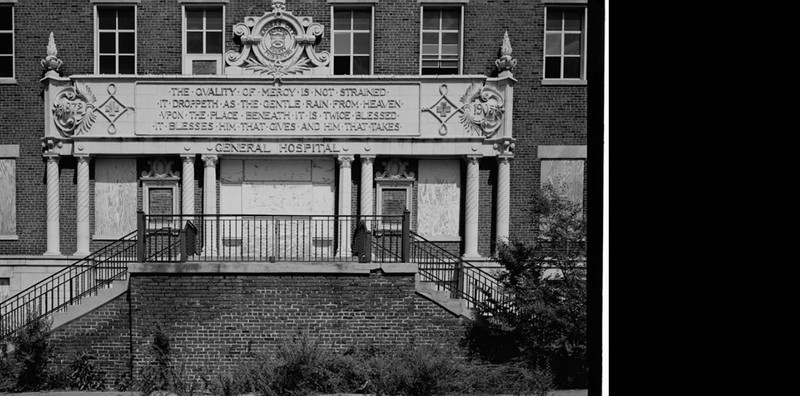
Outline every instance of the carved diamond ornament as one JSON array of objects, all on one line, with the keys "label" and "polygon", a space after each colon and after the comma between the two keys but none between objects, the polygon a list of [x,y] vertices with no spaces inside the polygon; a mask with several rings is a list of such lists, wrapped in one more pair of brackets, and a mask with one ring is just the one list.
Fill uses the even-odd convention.
[{"label": "carved diamond ornament", "polygon": [[116,91],[116,85],[112,83],[108,84],[107,90],[109,97],[99,105],[95,105],[96,98],[89,87],[80,82],[76,81],[73,87],[66,87],[58,93],[54,101],[52,110],[56,127],[66,136],[81,135],[85,134],[91,129],[95,122],[98,114],[104,117],[109,122],[108,133],[112,135],[116,133],[115,121],[129,109],[133,109],[133,106],[126,106],[115,97]]},{"label": "carved diamond ornament", "polygon": [[467,133],[480,136],[491,137],[502,126],[504,111],[504,101],[500,92],[490,87],[473,83],[467,89],[460,99],[461,105],[458,105],[448,98],[448,88],[446,84],[442,84],[439,89],[441,97],[431,106],[420,110],[424,112],[430,112],[441,124],[437,132],[442,136],[447,135],[448,131],[446,123],[459,112],[462,125]]},{"label": "carved diamond ornament", "polygon": [[297,17],[285,10],[285,0],[272,0],[272,6],[273,10],[260,17],[246,17],[244,23],[237,23],[233,28],[234,35],[240,38],[242,46],[240,52],[230,51],[226,52],[226,63],[230,66],[239,66],[251,72],[271,75],[276,79],[280,79],[282,75],[301,73],[308,70],[312,67],[327,66],[331,60],[328,52],[315,52],[314,46],[323,35],[323,27],[318,23],[314,23],[311,17]]}]

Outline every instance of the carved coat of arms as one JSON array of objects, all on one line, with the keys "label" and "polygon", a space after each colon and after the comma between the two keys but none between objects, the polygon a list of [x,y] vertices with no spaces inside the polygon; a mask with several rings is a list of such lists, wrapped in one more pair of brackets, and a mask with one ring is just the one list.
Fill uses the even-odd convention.
[{"label": "carved coat of arms", "polygon": [[323,34],[323,27],[318,23],[314,23],[310,17],[296,17],[290,12],[285,12],[285,5],[283,1],[273,0],[273,11],[265,14],[261,17],[246,17],[245,22],[234,25],[233,30],[235,36],[239,37],[242,47],[239,52],[229,51],[226,55],[226,63],[230,66],[238,66],[255,73],[266,74],[279,78],[284,75],[305,72],[313,66],[327,66],[331,60],[328,52],[316,53],[314,47]]}]

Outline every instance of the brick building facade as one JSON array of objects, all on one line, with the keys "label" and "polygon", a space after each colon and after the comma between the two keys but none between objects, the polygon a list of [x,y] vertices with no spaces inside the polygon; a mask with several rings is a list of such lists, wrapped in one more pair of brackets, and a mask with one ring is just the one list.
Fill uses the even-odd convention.
[{"label": "brick building facade", "polygon": [[[496,268],[491,258],[500,238],[533,243],[536,231],[526,213],[532,191],[552,181],[577,202],[585,202],[588,193],[589,89],[600,81],[590,79],[600,27],[592,25],[604,6],[585,0],[297,0],[275,1],[215,0],[0,0],[0,302],[136,229],[137,213],[175,215],[221,214],[358,216],[398,215],[409,208],[413,231],[480,268]],[[104,308],[122,316],[133,315],[126,330],[132,335],[164,313],[157,307],[137,306],[148,292],[157,297],[170,276],[139,274],[130,278],[129,290]],[[239,276],[228,279],[239,294],[255,281],[259,290],[284,290],[284,280],[308,287],[314,282],[349,282],[345,279]],[[204,236],[204,246],[261,254],[248,235]],[[442,312],[416,319],[420,329],[434,322],[451,329],[457,321],[438,318]],[[179,277],[168,287],[194,293],[189,285],[209,279]],[[338,256],[351,249],[345,231],[334,237]],[[434,308],[409,301],[411,293],[396,300],[427,312]],[[325,249],[327,239],[314,237],[305,249]],[[69,338],[86,317],[71,323],[59,337]],[[248,91],[262,94],[249,109]],[[372,282],[374,274],[351,283]],[[375,117],[359,124],[352,117]],[[363,95],[348,103],[347,94]],[[274,118],[280,109],[284,124]],[[378,283],[399,281],[378,277]]]}]

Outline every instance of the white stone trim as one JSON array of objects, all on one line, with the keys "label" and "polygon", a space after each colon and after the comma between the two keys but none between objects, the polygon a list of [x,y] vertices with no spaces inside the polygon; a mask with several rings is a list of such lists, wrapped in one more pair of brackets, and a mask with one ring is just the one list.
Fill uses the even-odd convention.
[{"label": "white stone trim", "polygon": [[583,86],[587,85],[587,80],[583,79],[542,79],[541,85],[558,86]]},{"label": "white stone trim", "polygon": [[[128,5],[134,7],[134,26],[133,30],[134,36],[134,75],[138,73],[138,41],[139,37],[138,28],[138,4],[141,2],[137,0],[133,1],[114,0],[112,1],[107,0],[101,1],[97,1],[93,0],[94,5],[93,16],[93,22],[94,26],[93,31],[94,44],[93,48],[94,74],[102,77],[113,76],[119,76],[119,73],[113,74],[100,74],[100,40],[99,17],[98,7],[111,6],[123,6]],[[117,35],[115,39],[116,57],[116,70],[119,71],[119,40]],[[113,31],[118,34],[121,30],[117,28]],[[128,32],[126,28],[123,32]]]},{"label": "white stone trim", "polygon": [[[213,60],[217,61],[217,70],[215,75],[222,75],[224,70],[224,53],[226,49],[226,25],[225,21],[226,15],[226,7],[227,1],[224,3],[217,1],[193,1],[183,0],[181,10],[181,26],[182,70],[183,74],[189,75],[193,75],[192,70],[192,61],[197,60]],[[219,6],[222,10],[222,52],[218,54],[187,54],[187,33],[186,11],[187,7],[194,8],[207,9],[204,7]]]},{"label": "white stone trim", "polygon": [[541,3],[546,4],[552,4],[556,5],[561,4],[588,4],[588,0],[541,0]]},{"label": "white stone trim", "polygon": [[17,0],[0,0],[0,4],[7,3],[13,4],[18,2],[17,1]]},{"label": "white stone trim", "polygon": [[18,235],[0,235],[0,240],[17,240],[19,239]]},{"label": "white stone trim", "polygon": [[[458,71],[457,75],[461,76],[463,72],[464,54],[464,31],[465,27],[464,20],[464,5],[469,2],[466,0],[452,0],[444,1],[422,0],[417,0],[420,5],[419,22],[419,59],[418,74],[422,76],[423,37],[423,19],[424,7],[440,8],[438,6],[442,6],[441,8],[453,8],[458,7],[460,12],[459,29],[459,44],[458,67]],[[425,76],[428,77],[439,77],[437,76]]]},{"label": "white stone trim", "polygon": [[[334,21],[334,9],[338,7],[351,10],[356,9],[360,9],[364,10],[368,8],[370,12],[370,45],[369,56],[370,60],[369,71],[370,76],[374,74],[375,54],[374,38],[375,32],[375,12],[374,3],[370,1],[356,2],[348,1],[344,1],[333,3],[331,3],[330,12],[330,54],[331,58],[330,75],[334,75],[333,57],[335,56],[334,49],[335,36]],[[352,68],[352,53],[354,50],[352,42],[352,38],[353,30],[349,30],[351,37],[350,55],[351,61],[351,70]],[[353,75],[364,75],[362,74],[350,74]],[[339,77],[344,75],[335,75]]]},{"label": "white stone trim", "polygon": [[375,4],[379,3],[379,0],[327,0],[328,5],[329,4],[341,4],[345,5],[350,4]]},{"label": "white stone trim", "polygon": [[537,155],[539,159],[587,159],[587,145],[576,145],[572,146],[568,145],[538,145],[538,151]]},{"label": "white stone trim", "polygon": [[7,145],[0,145],[0,158],[6,159],[11,158],[19,158],[19,145],[13,144]]},{"label": "white stone trim", "polygon": [[99,5],[108,4],[140,4],[142,0],[91,0],[89,1],[93,4]]}]

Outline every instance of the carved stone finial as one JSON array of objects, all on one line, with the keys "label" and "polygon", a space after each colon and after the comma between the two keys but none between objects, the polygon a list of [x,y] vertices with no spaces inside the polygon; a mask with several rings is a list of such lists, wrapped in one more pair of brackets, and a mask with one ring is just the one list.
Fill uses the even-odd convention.
[{"label": "carved stone finial", "polygon": [[47,47],[47,54],[46,58],[41,61],[42,67],[46,70],[48,75],[53,74],[57,74],[61,65],[63,64],[63,61],[57,58],[58,53],[54,38],[54,33],[50,32],[49,41]]},{"label": "carved stone finial", "polygon": [[495,61],[496,66],[500,72],[499,77],[511,76],[511,72],[516,65],[517,64],[517,60],[511,57],[512,50],[509,37],[507,31],[506,31],[504,35],[503,42],[501,48],[501,57]]}]

